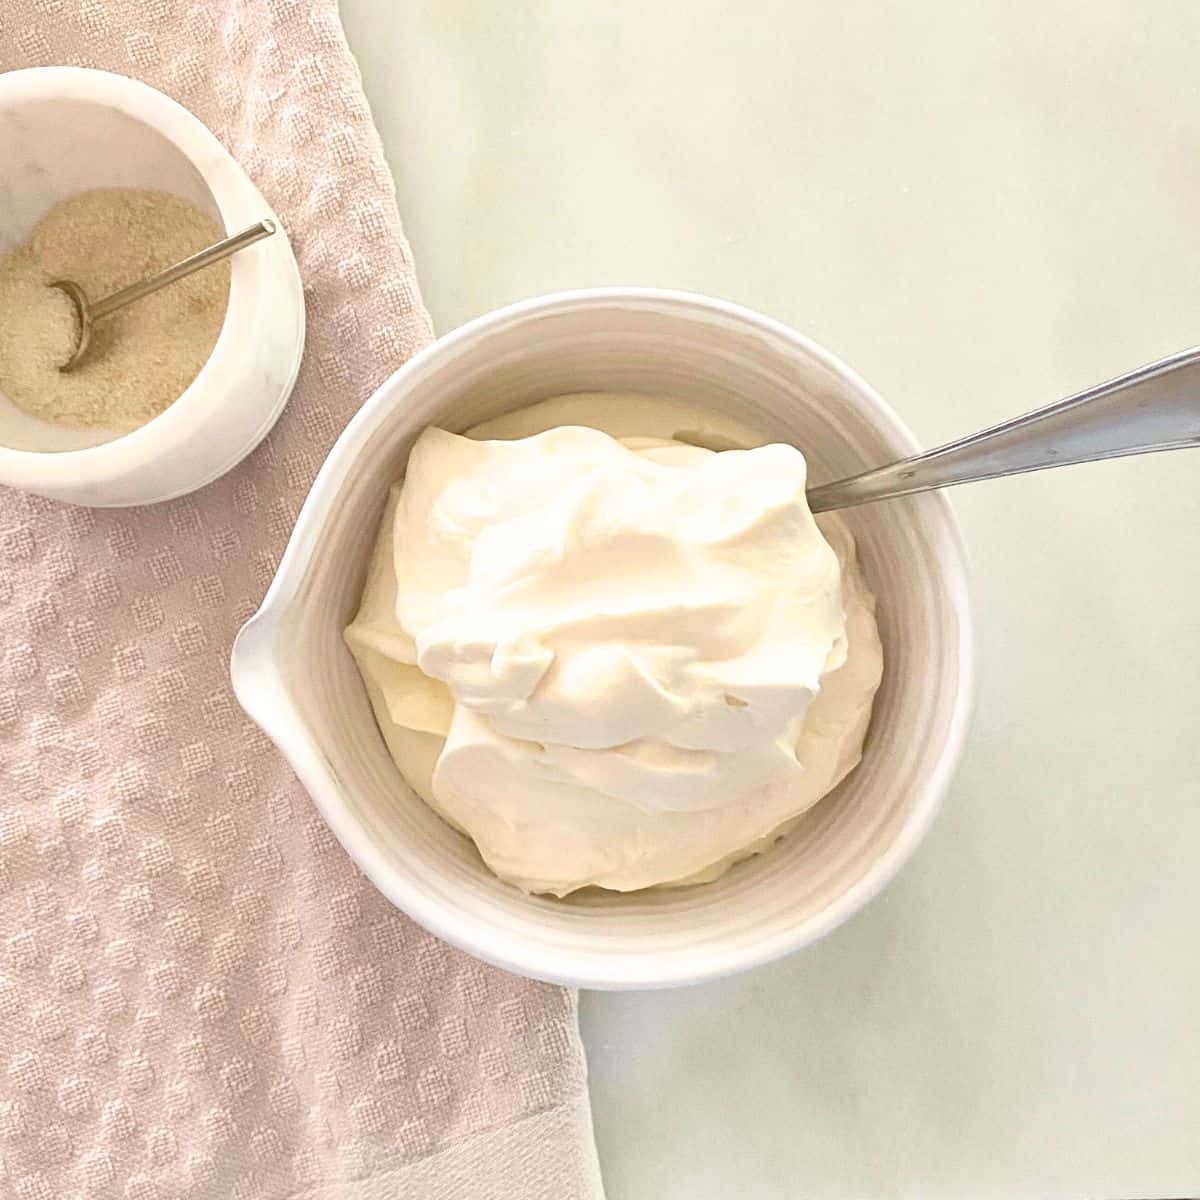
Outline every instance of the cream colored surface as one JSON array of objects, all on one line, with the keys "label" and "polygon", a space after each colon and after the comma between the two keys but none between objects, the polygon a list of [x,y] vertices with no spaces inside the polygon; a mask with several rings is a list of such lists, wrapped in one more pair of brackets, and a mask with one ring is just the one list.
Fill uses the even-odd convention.
[{"label": "cream colored surface", "polygon": [[814,522],[805,500],[807,465],[799,450],[677,401],[642,395],[593,393],[553,398],[476,427],[467,438],[432,427],[423,432],[389,498],[358,613],[346,632],[391,754],[413,789],[454,827],[468,833],[495,874],[527,891],[563,895],[590,885],[620,890],[715,879],[735,862],[765,848],[857,765],[882,664],[873,601],[857,570],[852,535],[836,516]]},{"label": "cream colored surface", "polygon": [[[607,0],[482,6],[462,0],[344,0],[343,11],[398,183],[402,210],[439,329],[513,298],[558,287],[622,281],[695,287],[759,306],[828,344],[866,375],[931,444],[1200,339],[1197,272],[1200,10],[1180,0],[909,5]],[[975,558],[982,633],[983,686],[966,763],[927,844],[894,886],[851,924],[793,959],[740,978],[679,993],[583,997],[598,1138],[611,1200],[917,1197],[934,1200],[1195,1195],[1200,1187],[1200,964],[1200,818],[1195,688],[1200,666],[1200,458],[1183,454],[1078,468],[964,489],[955,497]]]}]

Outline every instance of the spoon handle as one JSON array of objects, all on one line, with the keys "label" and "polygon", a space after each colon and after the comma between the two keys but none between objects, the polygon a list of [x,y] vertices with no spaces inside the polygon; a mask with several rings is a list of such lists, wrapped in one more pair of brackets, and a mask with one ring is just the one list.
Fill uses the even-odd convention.
[{"label": "spoon handle", "polygon": [[808,499],[812,512],[828,511],[963,483],[1079,463],[1162,450],[1200,446],[1200,351],[1199,347],[1164,358],[1052,404],[919,455],[809,490]]},{"label": "spoon handle", "polygon": [[90,317],[94,321],[200,270],[275,232],[275,223],[270,220],[263,220],[194,254],[154,276],[131,285],[91,305]]}]

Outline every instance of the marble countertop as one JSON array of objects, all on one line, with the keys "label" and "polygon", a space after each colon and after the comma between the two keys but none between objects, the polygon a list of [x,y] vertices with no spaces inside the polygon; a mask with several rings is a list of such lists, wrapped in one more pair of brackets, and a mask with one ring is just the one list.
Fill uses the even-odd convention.
[{"label": "marble countertop", "polygon": [[[690,288],[750,304],[811,334],[863,373],[930,445],[1200,341],[1200,170],[1200,8],[1183,0],[928,3],[645,0],[343,0],[343,15],[385,143],[430,310],[440,331],[519,297],[583,284],[638,283]],[[938,825],[897,883],[844,928],[795,958],[724,982],[672,993],[583,997],[598,1142],[611,1200],[953,1198],[1194,1196],[1200,1194],[1200,603],[1200,455],[1183,452],[972,486],[954,497],[976,564],[982,659],[981,695],[965,760]]]}]

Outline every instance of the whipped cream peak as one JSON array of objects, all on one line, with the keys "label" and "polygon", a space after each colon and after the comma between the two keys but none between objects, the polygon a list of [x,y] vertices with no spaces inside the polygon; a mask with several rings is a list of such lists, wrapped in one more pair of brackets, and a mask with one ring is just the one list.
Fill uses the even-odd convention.
[{"label": "whipped cream peak", "polygon": [[[566,750],[604,750],[647,739],[683,749],[728,754],[709,769],[714,784],[737,791],[746,765],[734,755],[782,737],[815,694],[821,674],[844,656],[840,568],[804,503],[805,463],[799,451],[780,445],[720,454],[685,446],[656,461],[595,430],[568,426],[518,441],[476,441],[429,429],[414,447],[402,508],[395,529],[400,621],[415,642],[418,668],[446,684],[457,703],[489,716],[497,733]],[[685,777],[672,787],[669,760],[647,768],[646,806],[700,799],[694,782]],[[418,552],[414,534],[437,547],[433,556]],[[572,777],[568,754],[553,758],[566,778]],[[420,604],[404,603],[419,578]],[[443,572],[429,576],[431,559]]]},{"label": "whipped cream peak", "polygon": [[[620,887],[672,881],[702,870],[776,828],[787,796],[828,789],[828,769],[814,773],[803,752],[806,717],[827,680],[846,666],[849,646],[844,564],[807,509],[805,457],[781,443],[717,453],[649,432],[621,437],[571,423],[508,441],[426,430],[411,451],[405,480],[392,497],[362,610],[346,634],[364,669],[375,707],[397,729],[444,740],[414,786],[458,827],[468,830],[497,872],[531,889],[563,892],[591,882]],[[680,850],[678,823],[697,823],[696,845]],[[746,817],[764,790],[777,799]],[[866,712],[879,674],[868,669]],[[859,703],[848,725],[866,728]]]}]

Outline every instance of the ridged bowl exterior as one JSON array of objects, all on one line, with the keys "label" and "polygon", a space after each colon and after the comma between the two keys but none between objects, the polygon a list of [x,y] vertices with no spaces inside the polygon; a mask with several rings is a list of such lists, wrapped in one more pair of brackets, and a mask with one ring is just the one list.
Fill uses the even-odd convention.
[{"label": "ridged bowl exterior", "polygon": [[695,398],[803,448],[815,484],[917,451],[913,437],[868,386],[829,354],[777,322],[731,305],[687,294],[640,289],[606,289],[542,297],[490,314],[439,341],[390,378],[366,404],[332,450],[304,506],[280,570],[258,614],[245,627],[234,650],[233,675],[238,698],[289,760],[339,839],[391,901],[438,935],[485,960],[529,976],[591,988],[647,988],[695,982],[741,970],[796,950],[834,928],[880,890],[910,855],[934,817],[960,754],[973,694],[973,641],[965,551],[948,501],[936,493],[847,512],[878,607],[886,667],[861,765],[774,847],[707,885],[620,895],[589,890],[563,901],[525,895],[491,875],[468,840],[451,830],[405,785],[386,750],[341,631],[356,609],[387,489],[402,474],[412,442],[429,423],[459,430],[543,398],[577,391],[633,391]]}]

